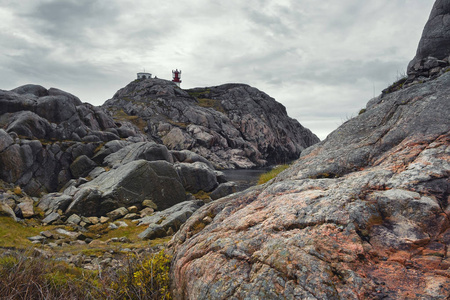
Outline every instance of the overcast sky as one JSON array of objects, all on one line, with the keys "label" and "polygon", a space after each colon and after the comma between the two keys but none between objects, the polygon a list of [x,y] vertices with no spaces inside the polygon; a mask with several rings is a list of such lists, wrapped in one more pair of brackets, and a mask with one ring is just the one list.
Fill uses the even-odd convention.
[{"label": "overcast sky", "polygon": [[323,139],[349,117],[354,116],[373,97],[404,73],[408,62],[413,58],[424,26],[435,0],[245,0],[192,0],[188,1],[158,0],[19,0],[0,0],[0,89],[9,90],[21,85],[31,83],[62,89],[79,97],[82,101],[100,105],[113,96],[115,92],[136,78],[136,73],[145,70],[160,78],[171,79],[171,69],[182,69],[182,88],[202,87],[234,82],[248,84],[265,92],[286,106],[289,115]]}]

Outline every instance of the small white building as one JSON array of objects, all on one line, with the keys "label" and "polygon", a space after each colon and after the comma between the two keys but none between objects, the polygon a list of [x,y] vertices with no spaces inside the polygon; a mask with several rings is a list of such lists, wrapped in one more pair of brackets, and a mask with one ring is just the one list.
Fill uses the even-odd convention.
[{"label": "small white building", "polygon": [[137,73],[137,79],[150,79],[152,75],[151,73],[142,72],[138,72],[140,73]]}]

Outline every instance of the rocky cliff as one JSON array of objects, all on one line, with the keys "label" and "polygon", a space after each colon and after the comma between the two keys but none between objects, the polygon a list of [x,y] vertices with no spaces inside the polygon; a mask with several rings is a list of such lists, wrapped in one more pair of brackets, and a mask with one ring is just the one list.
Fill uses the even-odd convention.
[{"label": "rocky cliff", "polygon": [[148,135],[149,139],[162,143],[172,150],[189,150],[199,154],[213,163],[216,168],[248,168],[289,161],[297,158],[303,149],[319,141],[317,137],[295,120],[288,117],[285,107],[263,92],[244,84],[229,84],[213,87],[182,90],[170,81],[158,79],[135,80],[119,91],[102,106],[107,109],[118,119],[123,118],[132,120]]},{"label": "rocky cliff", "polygon": [[[200,208],[170,242],[174,257],[172,265],[173,288],[176,299],[447,299],[450,295],[450,202],[450,73],[439,71],[425,81],[417,81],[369,101],[365,112],[343,124],[324,141],[303,151],[299,160],[290,168],[269,183],[218,200]],[[447,20],[450,13],[448,1],[436,1],[430,21],[438,14],[440,19]],[[449,26],[432,27],[433,32],[428,31],[430,20],[423,34],[427,37],[433,34],[444,35]],[[448,46],[448,36],[443,40]]]}]

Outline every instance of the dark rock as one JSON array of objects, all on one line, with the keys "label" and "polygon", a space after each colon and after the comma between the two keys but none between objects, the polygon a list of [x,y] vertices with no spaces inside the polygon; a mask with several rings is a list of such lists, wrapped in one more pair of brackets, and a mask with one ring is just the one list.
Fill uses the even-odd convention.
[{"label": "dark rock", "polygon": [[[77,157],[84,155],[90,158],[94,155],[94,151],[101,143],[113,140],[120,139],[118,127],[110,116],[102,109],[80,101],[77,97],[63,91],[52,88],[48,90],[40,86],[32,85],[26,85],[10,91],[0,90],[0,125],[2,138],[0,144],[0,179],[19,185],[30,195],[38,195],[43,192],[55,192],[71,179],[71,174],[69,167]],[[145,140],[145,136],[129,123],[124,122],[120,125],[130,129],[130,135]],[[74,176],[82,176],[85,170],[81,170]],[[5,131],[10,135],[16,137],[14,139],[5,135]]]},{"label": "dark rock", "polygon": [[134,205],[139,205],[146,199],[151,199],[157,205],[159,209],[165,209],[177,203],[184,201],[186,197],[185,191],[177,176],[173,177],[166,176],[171,174],[176,175],[175,171],[170,172],[168,168],[160,168],[162,164],[157,164],[143,160],[132,161],[108,172],[104,172],[90,182],[82,185],[74,192],[73,201],[65,212],[76,213],[86,216],[100,216],[120,207],[126,207]]},{"label": "dark rock", "polygon": [[191,164],[185,163],[181,163],[174,165],[177,171],[183,185],[187,192],[196,193],[202,190],[206,192],[212,191],[218,184],[216,176],[214,170],[210,169],[207,165],[201,162],[196,162]]},{"label": "dark rock", "polygon": [[66,210],[69,205],[73,199],[72,196],[67,195],[59,193],[51,193],[45,195],[39,200],[38,207],[44,211],[48,211],[55,212],[59,210],[63,210],[62,211]]},{"label": "dark rock", "polygon": [[212,200],[216,200],[220,198],[224,197],[237,192],[237,184],[234,182],[229,182],[225,183],[221,183],[215,190],[211,192],[210,196]]},{"label": "dark rock", "polygon": [[70,166],[70,170],[74,178],[84,177],[88,175],[97,165],[95,162],[90,159],[85,155],[81,155],[74,160]]},{"label": "dark rock", "polygon": [[185,163],[189,163],[200,162],[207,164],[211,169],[215,169],[212,163],[200,155],[188,150],[176,151],[173,150],[169,152],[171,153],[173,157],[175,162]]},{"label": "dark rock", "polygon": [[43,224],[52,224],[56,222],[61,220],[61,216],[56,212],[53,212],[51,213],[45,217],[42,221]]},{"label": "dark rock", "polygon": [[12,90],[11,91],[21,95],[26,94],[28,94],[33,95],[37,97],[41,97],[48,96],[49,94],[48,90],[43,87],[39,85],[28,84],[19,87]]},{"label": "dark rock", "polygon": [[130,144],[129,142],[120,140],[113,140],[115,141],[111,141],[107,142],[97,153],[96,152],[92,159],[98,164],[104,163],[103,162],[104,158],[108,156],[108,155],[116,152],[128,145]]},{"label": "dark rock", "polygon": [[148,161],[164,160],[173,163],[173,159],[167,148],[163,145],[157,144],[153,142],[141,142],[137,143],[131,144],[107,156],[104,160],[105,163],[112,167],[117,167],[119,166],[135,160],[144,159]]},{"label": "dark rock", "polygon": [[175,205],[165,210],[156,213],[150,216],[147,216],[137,220],[138,225],[150,225],[147,229],[138,236],[142,239],[152,239],[158,237],[162,237],[166,236],[168,231],[175,232],[180,229],[181,225],[185,223],[190,216],[204,204],[202,200],[192,200],[190,201],[186,201]]},{"label": "dark rock", "polygon": [[145,240],[158,238],[166,236],[166,232],[162,227],[162,226],[155,224],[151,224],[141,233],[137,236],[141,239],[143,239]]},{"label": "dark rock", "polygon": [[11,136],[7,133],[2,129],[0,129],[0,152],[7,148],[14,143],[14,140],[10,137]]},{"label": "dark rock", "polygon": [[432,60],[433,65],[425,65],[426,70],[438,66],[436,59],[442,60],[449,57],[450,53],[450,3],[446,0],[437,0],[434,5],[421,37],[415,58],[408,64],[408,74],[418,69],[415,65],[422,60],[432,56],[436,60]]}]

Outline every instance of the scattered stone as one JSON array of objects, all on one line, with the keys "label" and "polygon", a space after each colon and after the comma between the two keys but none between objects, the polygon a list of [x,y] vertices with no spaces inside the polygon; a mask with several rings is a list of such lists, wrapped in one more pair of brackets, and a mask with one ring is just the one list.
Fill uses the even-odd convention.
[{"label": "scattered stone", "polygon": [[128,212],[127,208],[123,207],[120,207],[108,213],[107,212],[107,216],[111,219],[109,220],[115,220],[124,217]]},{"label": "scattered stone", "polygon": [[107,246],[107,243],[104,241],[98,240],[94,240],[92,241],[88,244],[90,248],[98,247],[102,247]]},{"label": "scattered stone", "polygon": [[16,206],[21,210],[21,213],[24,218],[28,218],[33,217],[35,213],[34,210],[34,203],[32,199],[28,197],[18,200],[21,202]]},{"label": "scattered stone", "polygon": [[119,228],[119,226],[113,223],[110,223],[108,227],[108,228],[113,230]]},{"label": "scattered stone", "polygon": [[136,219],[140,217],[141,216],[136,213],[130,213],[126,215],[125,214],[124,219],[130,219],[128,220]]},{"label": "scattered stone", "polygon": [[38,235],[40,236],[34,236],[26,238],[32,242],[37,243],[43,243],[47,240],[46,239],[44,236]]},{"label": "scattered stone", "polygon": [[128,212],[131,213],[137,213],[138,211],[138,207],[136,206],[131,206],[127,208]]},{"label": "scattered stone", "polygon": [[13,210],[9,205],[5,204],[2,202],[0,202],[0,215],[2,215],[7,216],[13,218],[16,222],[17,220],[16,216]]},{"label": "scattered stone", "polygon": [[118,221],[114,223],[119,227],[126,227],[130,226],[125,222],[123,221]]},{"label": "scattered stone", "polygon": [[147,207],[143,209],[140,212],[140,217],[143,218],[143,217],[152,215],[154,213],[154,209],[149,207]]},{"label": "scattered stone", "polygon": [[106,223],[110,221],[110,218],[109,217],[101,216],[99,220],[100,223],[102,224]]},{"label": "scattered stone", "polygon": [[54,233],[50,230],[48,230],[40,232],[40,236],[41,235],[49,239],[54,239],[55,237]]},{"label": "scattered stone", "polygon": [[71,224],[78,225],[81,221],[81,217],[76,214],[72,214],[66,221],[67,224]]},{"label": "scattered stone", "polygon": [[57,221],[61,221],[61,217],[60,214],[56,213],[57,212],[53,212],[51,213],[45,217],[42,221],[43,224],[53,224],[57,222]]},{"label": "scattered stone", "polygon": [[58,228],[54,230],[56,233],[62,235],[71,239],[77,239],[81,234],[82,233],[76,232],[74,232],[66,230],[62,228]]},{"label": "scattered stone", "polygon": [[207,216],[203,218],[202,221],[206,224],[208,224],[212,222],[212,218],[209,216]]},{"label": "scattered stone", "polygon": [[33,248],[33,250],[32,254],[34,257],[38,257],[42,258],[47,259],[51,258],[53,256],[51,252],[41,249],[37,248]]},{"label": "scattered stone", "polygon": [[142,204],[144,207],[148,207],[154,209],[152,210],[156,210],[158,209],[157,205],[151,200],[147,199],[143,201]]},{"label": "scattered stone", "polygon": [[87,221],[88,219],[90,224],[91,223],[93,225],[95,225],[99,223],[100,222],[99,218],[94,216],[95,217],[87,217]]}]

